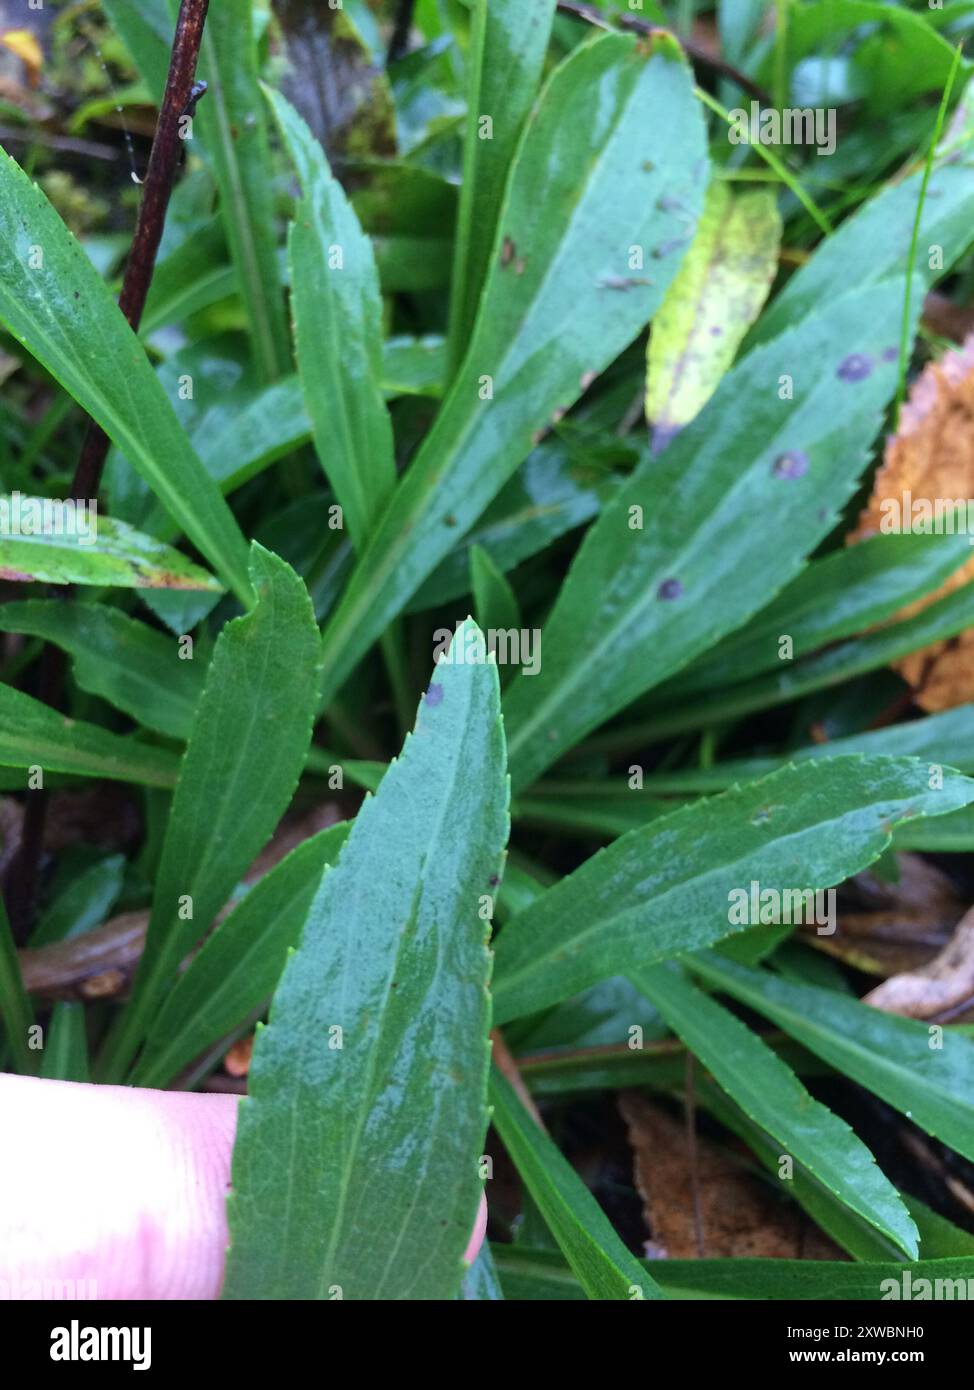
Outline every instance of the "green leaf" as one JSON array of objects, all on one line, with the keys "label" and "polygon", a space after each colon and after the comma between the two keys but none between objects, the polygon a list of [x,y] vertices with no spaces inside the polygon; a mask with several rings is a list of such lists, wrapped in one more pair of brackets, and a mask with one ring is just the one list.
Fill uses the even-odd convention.
[{"label": "green leaf", "polygon": [[[974,1259],[963,1257],[910,1263],[891,1262],[858,1263],[812,1259],[748,1258],[653,1260],[642,1265],[649,1268],[668,1298],[678,1300],[730,1299],[804,1301],[831,1300],[882,1300],[890,1297],[931,1299],[938,1279],[945,1298],[954,1298],[957,1279],[966,1282],[974,1277]],[[553,1253],[494,1243],[491,1247],[507,1300],[581,1299],[585,1294],[569,1268]]]},{"label": "green leaf", "polygon": [[3,1023],[7,1040],[19,1071],[26,1076],[36,1073],[38,1066],[38,1053],[29,1047],[30,1030],[34,1022],[33,1011],[25,989],[15,945],[2,895],[0,895],[0,1019]]},{"label": "green leaf", "polygon": [[55,643],[72,657],[74,678],[81,689],[104,699],[146,727],[178,739],[187,739],[202,686],[205,662],[195,659],[181,660],[177,641],[105,604],[40,599],[0,604],[0,631],[33,635]]},{"label": "green leaf", "polygon": [[763,189],[734,195],[728,183],[716,180],[709,187],[697,233],[655,319],[648,345],[646,415],[653,427],[654,450],[658,451],[700,412],[731,365],[745,335],[762,308],[776,273],[781,227],[774,190]]},{"label": "green leaf", "polygon": [[436,397],[442,396],[446,367],[445,359],[446,349],[444,339],[435,333],[420,337],[401,335],[386,340],[383,345],[382,388],[387,397],[418,395]]},{"label": "green leaf", "polygon": [[251,333],[254,354],[263,379],[269,383],[289,370],[291,360],[278,266],[272,196],[273,180],[266,121],[258,77],[253,0],[223,0],[210,8],[203,33],[198,76],[209,84],[206,97],[198,106],[194,122],[212,165],[220,195],[220,211]]},{"label": "green leaf", "polygon": [[[204,431],[196,442],[205,467],[224,494],[230,494],[278,460],[294,452],[311,439],[311,430],[299,377],[292,374],[239,401],[229,400],[224,428]],[[442,339],[432,336],[423,340],[403,337],[387,340],[383,346],[382,389],[387,399],[402,395],[439,395],[442,381],[444,349]],[[142,521],[143,528],[164,539],[176,533],[166,514],[156,506]]]},{"label": "green leaf", "polygon": [[228,1211],[232,1237],[223,1296],[231,1298],[328,1298],[337,1285],[345,1299],[450,1299],[458,1292],[481,1189],[478,1167],[486,1126],[489,955],[482,912],[496,882],[508,829],[507,792],[495,665],[439,666],[399,760],[391,765],[373,799],[365,801],[336,866],[325,873],[306,922],[301,946],[288,962],[273,1002],[269,1026],[258,1034],[249,1077],[249,1096],[240,1109]]},{"label": "green leaf", "polygon": [[[628,1044],[628,1021],[614,1032],[615,1038],[627,1038],[626,1042],[607,1043],[604,1037],[590,1047],[586,1044],[551,1047],[547,1051],[517,1055],[517,1061],[523,1078],[533,1096],[541,1099],[566,1098],[585,1093],[647,1086],[657,1091],[678,1092],[685,1086],[688,1052],[674,1039],[660,1040],[658,1035],[665,1032],[665,1026],[654,1009],[632,989],[643,1009],[657,1021],[652,1028],[645,1028],[643,1049],[631,1049]],[[772,1039],[765,1039],[793,1070],[803,1075],[823,1074],[827,1069],[789,1039],[777,1035]],[[703,1077],[697,1077],[698,1098],[704,1095]],[[579,997],[583,999],[602,987],[596,987]],[[534,1040],[529,1032],[528,1042],[533,1048]],[[725,1098],[727,1110],[735,1109]],[[633,1021],[641,1025],[637,1006],[637,1016]]]},{"label": "green leaf", "polygon": [[173,25],[167,12],[166,0],[140,0],[137,5],[128,0],[103,0],[103,6],[113,26],[122,38],[138,70],[150,88],[156,101],[161,101],[168,71],[173,33]]},{"label": "green leaf", "polygon": [[118,520],[87,511],[75,511],[71,503],[15,493],[11,496],[0,496],[0,576],[6,580],[104,586],[222,591],[223,586],[212,576],[177,551]]},{"label": "green leaf", "polygon": [[763,23],[765,12],[765,0],[725,0],[719,7],[717,18],[722,50],[728,62],[738,64],[745,62]]},{"label": "green leaf", "polygon": [[246,607],[252,599],[247,577],[245,541],[229,508],[193,450],[141,346],[87,256],[39,189],[5,152],[0,156],[0,321],[99,424],[152,489],[171,516]]},{"label": "green leaf", "polygon": [[[702,120],[679,49],[667,35],[640,44],[632,36],[606,35],[580,47],[553,73],[529,121],[511,171],[481,308],[467,357],[432,429],[388,505],[324,634],[324,700],[329,701],[355,665],[529,452],[537,430],[575,402],[589,383],[635,338],[657,306],[677,266],[684,241],[692,233],[707,169]],[[630,247],[646,261],[644,271],[630,271]],[[661,144],[655,133],[664,125],[675,134]]]},{"label": "green leaf", "polygon": [[784,768],[765,779],[685,807],[625,835],[591,858],[506,925],[497,943],[494,993],[496,1022],[502,1023],[553,1004],[604,978],[632,971],[714,942],[742,928],[730,921],[731,893],[757,880],[763,888],[820,890],[836,884],[872,863],[889,843],[894,824],[916,816],[943,814],[974,800],[974,782],[948,771],[941,790],[930,790],[927,766],[910,760],[843,758]]},{"label": "green leaf", "polygon": [[[595,801],[614,813],[616,827],[609,833],[620,834],[653,813],[654,795],[711,793],[770,774],[787,763],[857,754],[908,757],[955,767],[959,772],[974,772],[974,705],[968,704],[938,714],[795,749],[781,755],[724,761],[707,768],[689,768],[645,774],[642,792],[635,794],[627,779],[620,778],[577,782],[559,778],[544,781],[537,786],[538,797],[564,796],[585,804]],[[967,811],[963,811],[937,819],[936,824],[921,822],[897,830],[896,843],[903,832],[940,831]],[[651,802],[646,813],[637,808],[644,796]]]},{"label": "green leaf", "polygon": [[753,970],[714,955],[701,953],[688,958],[686,964],[712,987],[725,992],[771,1020],[839,1071],[875,1093],[921,1128],[966,1157],[974,1158],[974,1041],[948,1028],[936,1037],[927,1023],[887,1014],[835,992],[792,982],[763,970]]},{"label": "green leaf", "polygon": [[556,7],[555,0],[475,0],[471,22],[465,143],[450,301],[450,369],[456,370],[465,353],[476,321],[479,300],[488,272],[505,185],[515,149],[537,93]]},{"label": "green leaf", "polygon": [[476,544],[488,554],[496,567],[506,573],[571,530],[597,515],[604,500],[618,488],[621,480],[615,473],[580,459],[556,433],[543,440],[504,487],[468,533],[421,586],[406,608],[406,612],[422,612],[462,596],[470,590],[469,552]]},{"label": "green leaf", "polygon": [[103,1064],[107,1076],[121,1080],[183,958],[209,926],[275,828],[293,795],[310,744],[320,649],[310,599],[302,582],[281,559],[254,543],[250,569],[258,599],[252,612],[227,624],[217,640],[180,770],[164,841],[145,946],[129,1004],[109,1040]]},{"label": "green leaf", "polygon": [[33,948],[51,942],[66,940],[82,934],[103,923],[122,890],[127,862],[123,854],[115,854],[95,862],[77,874],[45,910],[30,938],[29,944]]},{"label": "green leaf", "polygon": [[45,772],[69,773],[160,787],[172,787],[175,783],[179,765],[176,755],[165,749],[151,746],[110,732],[96,725],[68,718],[39,701],[7,685],[0,684],[0,766],[27,768],[39,767]]},{"label": "green leaf", "polygon": [[866,74],[870,87],[868,111],[900,110],[919,93],[943,89],[955,54],[952,46],[923,15],[900,5],[889,6],[876,0],[830,0],[827,5],[799,5],[789,17],[788,36],[789,61],[794,62],[826,45],[840,45],[848,31],[860,31],[854,62]]},{"label": "green leaf", "polygon": [[920,822],[900,827],[893,839],[896,850],[914,850],[938,853],[967,853],[974,850],[974,807],[965,807],[954,813],[932,822]]},{"label": "green leaf", "polygon": [[935,1259],[974,1256],[974,1236],[967,1230],[959,1228],[915,1198],[907,1197],[906,1201],[920,1231],[921,1249],[925,1259]]},{"label": "green leaf", "polygon": [[[794,1198],[818,1226],[856,1260],[882,1261],[898,1254],[897,1246],[861,1219],[827,1190],[816,1183],[799,1167],[795,1171],[790,1185]],[[705,1077],[697,1077],[696,1100],[721,1123],[743,1140],[767,1170],[777,1179],[779,1172],[780,1148],[761,1131],[747,1115]],[[904,1202],[918,1229],[922,1258],[931,1259],[974,1254],[974,1238],[932,1212],[914,1198],[902,1193]],[[813,1075],[816,1065],[829,1072],[808,1051],[777,1033],[774,1040],[776,1050],[783,1054],[789,1047],[799,1054],[806,1072]]]},{"label": "green leaf", "polygon": [[179,323],[211,305],[238,293],[239,285],[236,270],[228,264],[224,232],[219,217],[214,217],[196,232],[190,235],[164,259],[157,263],[139,329],[140,336],[146,338],[168,324]]},{"label": "green leaf", "polygon": [[[293,375],[265,388],[229,416],[225,429],[199,445],[206,467],[225,493],[233,491],[269,464],[292,452],[311,439],[312,429],[306,410],[300,377]],[[386,340],[382,346],[381,389],[387,400],[404,395],[440,395],[442,387],[444,347],[441,337],[422,338],[400,337]]]},{"label": "green leaf", "polygon": [[54,1006],[46,1032],[41,1064],[41,1074],[43,1078],[86,1083],[90,1078],[85,1013],[85,1006],[81,1003],[58,1001]]},{"label": "green leaf", "polygon": [[336,768],[356,786],[375,793],[389,765],[383,762],[344,758],[324,748],[319,744],[312,744],[306,764],[306,772],[331,778]]},{"label": "green leaf", "polygon": [[[759,610],[801,568],[809,551],[831,530],[852,491],[896,380],[896,358],[902,308],[902,286],[889,283],[842,297],[766,347],[749,354],[724,379],[709,404],[657,459],[645,462],[603,510],[579,550],[543,629],[541,673],[516,679],[504,699],[514,786],[528,785],[567,748]],[[754,563],[755,552],[774,534],[794,538],[776,551],[774,568]],[[794,399],[781,398],[782,383],[793,383]]]},{"label": "green leaf", "polygon": [[517,598],[509,583],[493,562],[488,553],[475,544],[470,549],[471,586],[477,620],[482,629],[519,630],[521,626],[521,615]]},{"label": "green leaf", "polygon": [[352,543],[361,550],[369,536],[376,516],[392,491],[396,480],[391,420],[382,395],[382,301],[372,247],[342,189],[329,168],[323,150],[293,107],[279,94],[267,87],[263,88],[303,190],[289,234],[293,318],[299,370],[318,457],[339,502]]},{"label": "green leaf", "polygon": [[[661,1017],[636,986],[623,976],[617,976],[603,981],[547,1011],[538,1019],[525,1021],[508,1030],[508,1038],[514,1040],[523,1076],[523,1053],[550,1054],[553,1049],[575,1052],[626,1044],[632,1036],[631,1027],[641,1027],[643,1048],[668,1037],[669,1030]],[[671,1039],[666,1045],[672,1056],[675,1046]]]},{"label": "green leaf", "polygon": [[[833,1193],[813,1179],[801,1165],[796,1165],[787,1189],[795,1201],[814,1223],[854,1259],[874,1261],[902,1258],[900,1246],[839,1201]],[[696,1102],[730,1132],[737,1135],[776,1182],[780,1182],[781,1146],[769,1137],[729,1096],[705,1076],[696,1076]],[[816,1059],[796,1044],[791,1044],[802,1056],[807,1074],[816,1075]],[[775,1034],[776,1050],[787,1045],[789,1040]],[[831,1073],[823,1064],[818,1064],[826,1075]]]},{"label": "green leaf", "polygon": [[[876,535],[812,562],[756,617],[654,694],[666,706],[677,691],[681,700],[690,692],[719,690],[811,652],[891,618],[908,604],[935,591],[970,558],[970,539],[965,535],[906,534]],[[791,638],[790,655],[782,656],[781,637]]]},{"label": "green leaf", "polygon": [[631,1300],[658,1299],[665,1296],[655,1281],[626,1248],[597,1203],[573,1168],[531,1117],[508,1082],[495,1066],[491,1072],[490,1092],[494,1124],[521,1177],[589,1300]]},{"label": "green leaf", "polygon": [[786,1064],[748,1027],[694,986],[680,970],[669,965],[630,971],[633,982],[645,993],[671,1027],[745,1114],[844,1204],[895,1242],[912,1259],[918,1254],[917,1229],[896,1190],[877,1165],[874,1157],[847,1123],[814,1099]]},{"label": "green leaf", "polygon": [[[519,823],[556,829],[566,836],[578,836],[584,838],[613,838],[677,808],[678,802],[666,799],[655,799],[630,788],[628,780],[615,782],[609,794],[599,794],[599,783],[579,796],[564,796],[559,778],[543,785],[553,793],[548,796],[539,793],[519,797],[513,803],[512,814]],[[580,785],[572,783],[571,788],[577,792]],[[776,765],[772,762],[769,771]]]},{"label": "green leaf", "polygon": [[289,952],[299,945],[303,927],[326,866],[334,862],[351,829],[351,823],[339,823],[307,839],[245,893],[243,899],[211,933],[178,980],[155,1017],[132,1077],[134,1085],[167,1086],[183,1069],[248,1020],[273,994]]},{"label": "green leaf", "polygon": [[974,586],[966,584],[930,604],[910,618],[828,648],[796,662],[782,670],[765,674],[712,694],[702,694],[662,709],[639,726],[639,739],[648,742],[710,723],[717,719],[732,719],[837,685],[854,677],[890,664],[933,643],[946,640],[969,628],[974,620]]},{"label": "green leaf", "polygon": [[[867,286],[893,276],[905,280],[910,254],[914,222],[923,176],[922,169],[899,182],[892,182],[823,241],[808,261],[794,273],[755,326],[750,342],[765,342],[797,324],[835,294],[836,285]],[[974,218],[974,188],[971,175],[974,153],[970,144],[961,150],[959,134],[952,129],[946,138],[940,162],[934,166],[919,226],[919,247],[941,248],[942,256],[935,259],[936,271],[929,267],[929,257],[921,254],[915,266],[925,289],[947,272],[971,244]],[[942,87],[953,55],[949,47],[943,77],[937,85]],[[970,101],[970,88],[961,103]]]}]

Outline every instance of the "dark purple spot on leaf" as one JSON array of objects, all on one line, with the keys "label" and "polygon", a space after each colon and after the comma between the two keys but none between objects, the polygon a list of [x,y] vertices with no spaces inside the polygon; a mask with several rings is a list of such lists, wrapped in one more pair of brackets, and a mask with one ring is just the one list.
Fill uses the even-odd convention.
[{"label": "dark purple spot on leaf", "polygon": [[866,354],[853,353],[844,359],[837,371],[837,376],[842,380],[848,382],[858,382],[868,377],[873,369],[873,359]]},{"label": "dark purple spot on leaf", "polygon": [[444,690],[441,684],[432,683],[427,690],[425,698],[425,702],[429,707],[434,708],[438,706],[442,703],[444,696]]},{"label": "dark purple spot on leaf", "polygon": [[809,467],[809,460],[807,454],[801,450],[791,450],[779,456],[774,462],[772,470],[775,476],[786,479],[796,479],[805,475]]},{"label": "dark purple spot on leaf", "polygon": [[882,361],[889,362],[897,361],[899,357],[899,347],[891,346],[884,349],[882,353]]},{"label": "dark purple spot on leaf", "polygon": [[664,600],[673,600],[681,597],[684,591],[682,583],[677,578],[668,578],[661,583],[657,590],[657,598]]},{"label": "dark purple spot on leaf", "polygon": [[654,248],[652,254],[655,259],[662,259],[670,255],[675,251],[680,249],[685,243],[685,239],[681,238],[674,238],[664,242]]}]

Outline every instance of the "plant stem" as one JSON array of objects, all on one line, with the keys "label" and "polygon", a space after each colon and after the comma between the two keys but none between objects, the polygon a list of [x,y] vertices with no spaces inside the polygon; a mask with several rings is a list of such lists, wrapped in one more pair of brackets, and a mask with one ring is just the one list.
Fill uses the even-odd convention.
[{"label": "plant stem", "polygon": [[[209,0],[182,0],[174,37],[170,67],[144,185],[144,192],[118,304],[134,332],[138,330],[155,267],[155,263],[182,148],[182,120],[191,115],[206,86],[195,83],[195,74]],[[96,496],[110,441],[101,429],[92,422],[74,475],[71,496],[80,501]]]},{"label": "plant stem", "polygon": [[[796,177],[772,149],[759,142],[754,143],[748,142],[749,146],[771,169],[775,174],[793,193],[824,235],[831,235],[832,229],[831,224]],[[733,117],[717,100],[697,85],[695,92],[701,102],[727,122],[732,123]]]},{"label": "plant stem", "polygon": [[[686,53],[694,62],[735,83],[744,91],[766,105],[771,105],[770,96],[761,86],[737,68],[713,53],[687,35],[675,35]],[[592,4],[585,3],[581,0],[558,0],[557,9],[562,13],[609,30],[613,28],[604,12]],[[660,26],[650,21],[622,12],[611,15],[616,25],[626,30],[647,34],[660,32]]]},{"label": "plant stem", "polygon": [[788,34],[788,19],[787,0],[775,0],[775,10],[773,100],[775,108],[780,111],[786,106],[788,91],[788,67],[787,56]]},{"label": "plant stem", "polygon": [[[194,81],[209,0],[181,0],[172,47],[169,71],[144,184],[144,192],[118,304],[134,332],[138,330],[152,278],[182,148],[182,121],[192,114],[205,86]],[[21,846],[9,868],[5,893],[16,940],[23,941],[33,914],[46,819],[47,792],[37,788],[27,798]],[[108,436],[91,420],[74,475],[69,496],[79,502],[96,499],[109,446]],[[67,659],[60,649],[48,643],[40,659],[38,698],[55,708],[61,701]],[[58,590],[62,598],[70,597],[69,587]]]},{"label": "plant stem", "polygon": [[905,289],[898,366],[898,382],[894,410],[895,429],[899,430],[900,414],[906,394],[906,378],[911,348],[910,329],[912,298],[912,282],[916,263],[922,219],[930,176],[943,131],[948,105],[962,54],[962,46],[958,44],[942,95],[925,163],[913,226],[905,279]]}]

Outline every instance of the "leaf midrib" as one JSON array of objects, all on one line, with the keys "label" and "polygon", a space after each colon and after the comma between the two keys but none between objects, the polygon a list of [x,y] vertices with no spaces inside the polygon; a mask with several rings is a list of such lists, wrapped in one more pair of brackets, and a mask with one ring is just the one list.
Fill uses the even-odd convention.
[{"label": "leaf midrib", "polygon": [[[609,934],[621,919],[645,908],[659,908],[671,894],[684,892],[689,885],[698,883],[705,884],[725,874],[742,861],[747,862],[754,854],[753,848],[730,860],[711,867],[705,873],[682,879],[670,887],[662,894],[634,907],[624,908],[608,916],[604,916],[592,921],[570,940],[574,949],[594,935]],[[771,847],[786,847],[791,841],[812,833],[825,832],[831,827],[840,825],[850,812],[846,811],[839,816],[830,818],[777,837],[761,849],[765,850]],[[562,943],[547,949],[543,955],[536,955],[512,974],[502,977],[501,970],[497,971],[496,986],[497,992],[537,970],[541,964],[551,959],[561,947]],[[678,816],[686,817],[694,808],[687,807],[673,813],[673,817],[665,817],[653,823],[656,829]],[[892,828],[877,849],[875,859],[892,840]],[[512,920],[512,923],[531,913],[535,908],[533,904]],[[861,803],[855,809],[856,814],[866,809]],[[899,823],[893,815],[890,819],[891,827]],[[544,900],[543,896],[538,902],[538,916]],[[627,833],[634,835],[643,834],[639,829]],[[871,801],[866,806],[874,806],[877,802]],[[499,949],[498,962],[503,959]],[[818,885],[823,888],[831,885]],[[730,930],[726,935],[734,934]]]}]

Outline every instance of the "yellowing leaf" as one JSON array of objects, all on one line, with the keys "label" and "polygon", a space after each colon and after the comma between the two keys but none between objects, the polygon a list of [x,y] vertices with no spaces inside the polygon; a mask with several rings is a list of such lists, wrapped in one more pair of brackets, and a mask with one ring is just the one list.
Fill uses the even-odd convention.
[{"label": "yellowing leaf", "polygon": [[709,188],[696,236],[655,320],[648,347],[646,413],[654,429],[654,446],[657,450],[699,413],[732,363],[740,343],[765,302],[776,271],[781,230],[774,192],[764,189],[735,195],[727,183],[714,181]]},{"label": "yellowing leaf", "polygon": [[0,35],[0,42],[20,59],[25,67],[30,85],[35,88],[38,84],[43,63],[43,51],[35,35],[25,29],[10,29]]}]

